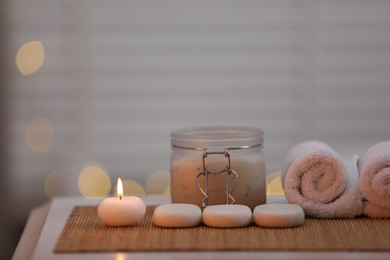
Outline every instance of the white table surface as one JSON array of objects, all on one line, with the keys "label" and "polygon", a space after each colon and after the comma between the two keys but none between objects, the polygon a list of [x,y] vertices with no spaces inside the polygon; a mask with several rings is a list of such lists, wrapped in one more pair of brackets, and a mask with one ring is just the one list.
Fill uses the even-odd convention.
[{"label": "white table surface", "polygon": [[[53,250],[58,239],[74,206],[79,205],[98,205],[101,200],[89,200],[79,197],[62,197],[53,199],[50,204],[43,205],[35,210],[30,216],[17,248],[13,256],[13,260],[25,259],[42,260],[48,259],[61,260],[115,260],[138,259],[184,259],[188,260],[195,259],[285,259],[370,259],[390,259],[390,252],[331,252],[327,251],[321,252],[296,252],[281,252],[275,251],[267,252],[263,251],[255,252],[231,251],[203,252],[138,252],[108,253],[67,253],[55,254]],[[146,204],[151,205],[161,204],[170,202],[170,198],[166,196],[150,196],[146,197],[142,197]],[[284,202],[286,198],[278,196],[268,196],[268,203]],[[46,213],[47,217],[45,222]]]}]

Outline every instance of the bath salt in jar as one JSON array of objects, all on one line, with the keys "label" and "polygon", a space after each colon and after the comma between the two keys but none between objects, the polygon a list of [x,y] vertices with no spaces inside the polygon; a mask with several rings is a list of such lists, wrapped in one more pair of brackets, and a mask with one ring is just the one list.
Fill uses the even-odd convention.
[{"label": "bath salt in jar", "polygon": [[225,127],[199,127],[179,129],[171,132],[171,145],[172,149],[170,170],[171,174],[171,191],[172,203],[189,203],[204,207],[211,205],[226,204],[241,204],[246,205],[253,209],[258,205],[266,203],[266,182],[265,161],[263,151],[263,132],[260,128],[248,127],[227,126]]}]

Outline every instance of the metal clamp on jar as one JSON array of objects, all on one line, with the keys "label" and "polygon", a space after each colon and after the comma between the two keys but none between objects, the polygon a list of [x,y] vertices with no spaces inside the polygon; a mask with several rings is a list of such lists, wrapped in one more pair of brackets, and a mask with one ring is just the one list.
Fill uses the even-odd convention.
[{"label": "metal clamp on jar", "polygon": [[255,206],[266,203],[265,164],[263,149],[263,132],[260,128],[244,127],[199,127],[174,130],[171,134],[172,153],[171,158],[171,194],[173,203],[190,203],[205,207],[209,205],[226,204],[241,204],[246,205],[253,209]]}]

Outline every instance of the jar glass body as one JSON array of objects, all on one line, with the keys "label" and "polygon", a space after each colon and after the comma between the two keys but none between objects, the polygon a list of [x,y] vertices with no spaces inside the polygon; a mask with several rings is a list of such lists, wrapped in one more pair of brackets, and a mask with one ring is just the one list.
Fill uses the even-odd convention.
[{"label": "jar glass body", "polygon": [[[227,175],[226,169],[229,165],[229,159],[230,157],[230,167],[238,176],[235,187],[231,194],[237,204],[247,205],[252,209],[258,205],[266,203],[266,183],[265,160],[262,145],[262,131],[257,129],[250,129],[253,133],[247,132],[245,136],[239,135],[243,128],[231,127],[220,127],[217,132],[213,127],[209,135],[207,126],[206,128],[196,128],[196,130],[203,129],[202,135],[184,135],[184,137],[197,142],[187,142],[186,146],[174,145],[181,142],[175,142],[174,134],[178,132],[173,132],[171,136],[172,148],[170,172],[171,172],[171,194],[173,203],[189,203],[202,206],[202,202],[205,197],[200,190],[196,180],[198,175],[204,171],[206,166],[209,173],[207,189],[208,197],[208,205],[226,204],[229,202],[227,194],[227,179],[229,183],[230,188],[234,182],[234,178],[233,174]],[[199,184],[204,190],[206,187],[205,175],[201,174],[198,179]],[[225,155],[224,151],[228,152],[229,158]],[[205,152],[209,154],[204,158]],[[257,138],[253,138],[249,135],[251,135]],[[196,144],[191,146],[187,144]],[[224,138],[220,138],[222,134]]]}]

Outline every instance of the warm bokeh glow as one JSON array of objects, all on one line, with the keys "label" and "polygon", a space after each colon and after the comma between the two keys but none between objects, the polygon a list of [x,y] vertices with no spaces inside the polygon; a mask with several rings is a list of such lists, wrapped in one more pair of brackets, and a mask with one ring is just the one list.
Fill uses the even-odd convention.
[{"label": "warm bokeh glow", "polygon": [[38,41],[29,41],[21,46],[18,51],[16,55],[16,63],[17,67],[21,74],[26,76],[34,73],[40,69],[43,64],[45,56],[45,51],[42,42]]},{"label": "warm bokeh glow", "polygon": [[116,256],[116,260],[125,260],[125,254],[121,253],[117,253]]},{"label": "warm bokeh glow", "polygon": [[84,167],[81,171],[79,176],[78,183],[79,190],[82,195],[87,198],[94,198],[107,196],[109,194],[111,187],[111,183],[108,172],[100,166],[93,164],[92,166],[91,164]]},{"label": "warm bokeh glow", "polygon": [[65,181],[65,176],[60,172],[56,170],[54,170],[49,173],[45,179],[44,188],[46,196],[50,199],[51,199],[56,196],[60,196],[65,194],[66,190],[66,186],[64,185]]},{"label": "warm bokeh glow", "polygon": [[267,181],[267,194],[270,195],[280,195],[284,194],[284,192],[281,180],[281,172],[274,172],[270,174],[268,174],[266,179]]},{"label": "warm bokeh glow", "polygon": [[123,192],[123,185],[121,179],[122,178],[118,178],[117,187],[117,195],[118,197],[122,197],[124,193]]},{"label": "warm bokeh glow", "polygon": [[163,194],[164,192],[170,184],[170,173],[166,171],[158,171],[154,172],[147,178],[145,186],[147,194]]},{"label": "warm bokeh glow", "polygon": [[30,121],[26,127],[25,132],[25,139],[28,146],[31,150],[37,153],[42,154],[47,151],[50,147],[52,143],[53,139],[53,128],[50,122],[46,118],[42,117],[36,117]]},{"label": "warm bokeh glow", "polygon": [[165,190],[163,194],[164,195],[170,196],[171,194],[171,190],[169,185]]}]

